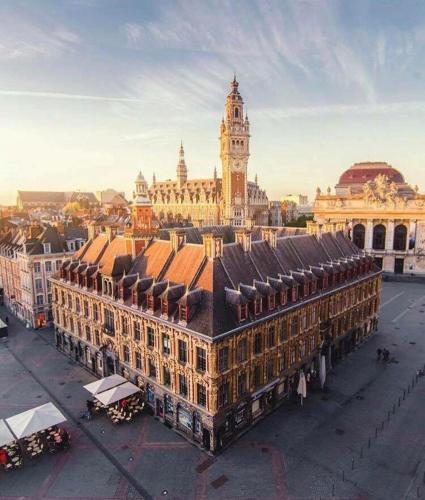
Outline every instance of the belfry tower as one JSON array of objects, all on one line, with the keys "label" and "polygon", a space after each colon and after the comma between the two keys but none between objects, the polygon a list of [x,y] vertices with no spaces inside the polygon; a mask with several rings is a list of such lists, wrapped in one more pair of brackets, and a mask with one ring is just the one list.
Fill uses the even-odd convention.
[{"label": "belfry tower", "polygon": [[177,176],[177,180],[179,184],[180,188],[187,180],[187,167],[185,161],[184,154],[184,150],[182,142],[181,143],[181,144],[179,152],[179,160],[176,171]]},{"label": "belfry tower", "polygon": [[247,207],[248,203],[247,174],[247,167],[249,156],[249,123],[247,115],[244,118],[243,100],[238,90],[238,83],[235,76],[231,84],[231,90],[226,99],[225,112],[225,116],[221,122],[220,133],[220,156],[222,163],[223,217],[225,223],[235,226],[245,226],[245,220],[248,215]]}]

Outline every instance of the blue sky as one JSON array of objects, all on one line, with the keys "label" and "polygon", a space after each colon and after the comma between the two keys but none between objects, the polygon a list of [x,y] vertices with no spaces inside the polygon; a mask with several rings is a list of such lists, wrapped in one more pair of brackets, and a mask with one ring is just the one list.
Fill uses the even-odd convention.
[{"label": "blue sky", "polygon": [[130,193],[139,168],[150,181],[154,171],[158,179],[174,177],[180,139],[184,142],[190,177],[211,176],[215,165],[220,169],[218,150],[219,125],[230,80],[236,70],[249,115],[252,133],[249,177],[258,175],[271,200],[290,192],[314,192],[316,186],[334,185],[340,174],[354,162],[367,160],[388,161],[403,172],[407,181],[425,188],[425,2],[413,0],[240,1],[44,0],[1,0],[0,11],[0,203],[13,203],[17,189],[98,190],[112,186]]}]

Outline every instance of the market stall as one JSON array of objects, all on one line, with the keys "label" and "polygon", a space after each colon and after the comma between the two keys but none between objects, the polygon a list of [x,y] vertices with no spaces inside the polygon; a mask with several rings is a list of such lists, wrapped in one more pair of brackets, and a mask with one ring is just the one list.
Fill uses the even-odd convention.
[{"label": "market stall", "polygon": [[22,464],[22,453],[19,445],[15,437],[9,429],[4,421],[5,420],[0,420],[0,464],[3,468],[7,470],[20,467]]},{"label": "market stall", "polygon": [[68,448],[70,444],[70,435],[66,430],[58,427],[57,425],[67,420],[63,415],[52,403],[48,403],[0,421],[0,463],[6,470],[19,467],[24,463],[24,459],[33,459],[47,452],[53,453]]},{"label": "market stall", "polygon": [[88,391],[93,395],[103,392],[127,382],[125,378],[117,374],[113,374],[113,375],[97,380],[84,386],[84,388]]},{"label": "market stall", "polygon": [[4,321],[0,319],[0,338],[4,338],[8,336],[8,326]]},{"label": "market stall", "polygon": [[113,423],[129,422],[144,409],[144,403],[142,399],[142,393],[139,387],[129,382],[125,382],[125,383],[95,395],[95,398],[107,409],[107,413]]}]

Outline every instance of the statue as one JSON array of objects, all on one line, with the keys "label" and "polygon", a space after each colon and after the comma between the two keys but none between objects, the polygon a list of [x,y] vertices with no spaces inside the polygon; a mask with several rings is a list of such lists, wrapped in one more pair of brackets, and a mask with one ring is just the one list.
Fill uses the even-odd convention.
[{"label": "statue", "polygon": [[365,198],[370,201],[375,199],[375,196],[372,181],[367,181],[363,186],[363,193]]},{"label": "statue", "polygon": [[317,197],[321,196],[321,191],[320,187],[317,187],[316,191],[316,195]]}]

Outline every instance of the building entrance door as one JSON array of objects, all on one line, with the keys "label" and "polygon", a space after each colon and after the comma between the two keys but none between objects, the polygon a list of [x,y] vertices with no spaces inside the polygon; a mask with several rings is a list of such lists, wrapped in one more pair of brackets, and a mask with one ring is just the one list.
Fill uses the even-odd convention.
[{"label": "building entrance door", "polygon": [[115,366],[114,361],[111,356],[107,356],[106,360],[107,376],[114,374],[115,374]]},{"label": "building entrance door", "polygon": [[394,271],[395,274],[402,274],[404,269],[404,259],[400,258],[395,258]]}]

